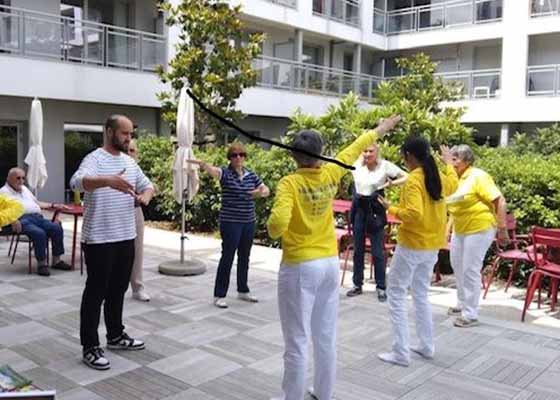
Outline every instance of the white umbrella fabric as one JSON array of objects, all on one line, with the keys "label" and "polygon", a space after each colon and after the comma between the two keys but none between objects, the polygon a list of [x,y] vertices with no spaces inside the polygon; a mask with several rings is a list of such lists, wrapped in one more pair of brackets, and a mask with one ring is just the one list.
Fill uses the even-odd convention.
[{"label": "white umbrella fabric", "polygon": [[191,98],[187,95],[185,86],[180,93],[177,115],[177,133],[178,147],[176,151],[173,166],[173,190],[175,199],[179,203],[183,202],[183,196],[186,191],[187,200],[191,201],[197,193],[199,186],[198,169],[197,165],[185,162],[189,159],[195,159],[192,147],[194,136],[194,104]]},{"label": "white umbrella fabric", "polygon": [[24,161],[28,165],[27,178],[28,185],[36,194],[36,191],[44,186],[48,177],[46,165],[46,160],[43,151],[42,143],[43,137],[43,115],[41,102],[36,97],[32,102],[30,116],[29,136],[30,144],[29,150]]}]

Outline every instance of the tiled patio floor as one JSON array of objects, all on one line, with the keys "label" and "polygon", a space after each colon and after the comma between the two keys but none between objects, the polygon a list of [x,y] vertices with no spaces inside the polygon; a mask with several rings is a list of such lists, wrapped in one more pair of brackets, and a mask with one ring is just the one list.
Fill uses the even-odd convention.
[{"label": "tiled patio floor", "polygon": [[[200,400],[262,400],[278,394],[281,379],[283,346],[277,310],[276,277],[272,263],[277,263],[277,252],[262,250],[255,251],[250,277],[250,286],[261,301],[257,304],[242,303],[230,295],[230,309],[220,311],[210,303],[219,249],[215,241],[193,252],[209,261],[209,272],[195,277],[170,277],[158,274],[157,267],[162,260],[176,258],[176,252],[162,246],[147,246],[145,264],[145,281],[152,299],[148,304],[126,298],[125,321],[128,333],[146,340],[147,350],[135,352],[107,352],[113,367],[107,371],[93,371],[81,363],[78,334],[79,307],[85,276],[80,276],[79,270],[68,272],[54,271],[49,278],[26,274],[26,256],[22,248],[15,266],[9,265],[7,255],[8,243],[1,239],[0,244],[0,365],[8,364],[34,381],[38,387],[56,389],[58,398],[65,400],[133,399]],[[560,399],[560,331],[512,321],[484,318],[481,327],[464,330],[454,328],[443,307],[434,306],[437,354],[432,362],[413,357],[410,368],[392,367],[377,361],[376,353],[389,348],[391,340],[387,306],[378,303],[372,292],[351,300],[341,292],[339,323],[339,363],[336,396],[337,400],[410,399]],[[100,328],[100,336],[104,339],[104,327]]]}]

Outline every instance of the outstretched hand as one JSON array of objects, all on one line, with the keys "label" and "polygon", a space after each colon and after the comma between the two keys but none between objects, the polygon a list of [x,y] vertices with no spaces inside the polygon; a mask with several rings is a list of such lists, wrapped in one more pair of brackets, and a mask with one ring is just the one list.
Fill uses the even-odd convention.
[{"label": "outstretched hand", "polygon": [[393,115],[388,118],[384,119],[381,119],[376,129],[376,131],[379,137],[383,137],[384,136],[389,132],[394,129],[394,128],[401,120],[403,118],[399,115]]},{"label": "outstretched hand", "polygon": [[119,174],[109,176],[106,178],[107,186],[115,190],[134,196],[136,195],[133,187],[127,180],[123,178],[123,176],[127,169],[123,169]]},{"label": "outstretched hand", "polygon": [[453,156],[450,149],[447,145],[441,145],[440,148],[440,160],[446,164],[452,164],[453,160]]}]

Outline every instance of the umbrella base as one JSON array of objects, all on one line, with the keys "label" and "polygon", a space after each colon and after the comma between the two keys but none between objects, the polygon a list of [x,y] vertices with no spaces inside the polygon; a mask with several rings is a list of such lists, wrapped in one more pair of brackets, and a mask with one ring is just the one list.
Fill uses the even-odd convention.
[{"label": "umbrella base", "polygon": [[200,259],[194,258],[185,259],[183,263],[179,260],[170,261],[164,262],[159,265],[158,269],[161,274],[176,276],[187,276],[203,274],[206,270],[206,262]]}]

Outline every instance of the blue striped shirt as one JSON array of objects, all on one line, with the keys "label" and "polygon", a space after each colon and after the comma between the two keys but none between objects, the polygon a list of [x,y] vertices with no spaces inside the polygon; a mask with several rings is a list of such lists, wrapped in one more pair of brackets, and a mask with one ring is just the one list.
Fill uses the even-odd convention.
[{"label": "blue striped shirt", "polygon": [[[85,192],[84,207],[84,217],[82,227],[82,241],[90,244],[111,243],[134,239],[136,235],[134,197],[108,187],[103,187],[90,192]],[[84,177],[106,176],[120,174],[125,168],[125,173],[121,176],[133,186],[136,193],[141,193],[149,188],[153,189],[153,186],[136,162],[129,156],[123,153],[115,156],[99,147],[84,158],[79,168],[71,178],[70,185],[73,190],[85,191],[82,183]]]},{"label": "blue striped shirt", "polygon": [[220,184],[222,189],[222,197],[220,215],[220,221],[225,222],[250,223],[255,221],[255,201],[250,192],[260,186],[263,182],[256,174],[244,168],[242,177],[233,169],[229,167],[222,167],[221,172]]}]

